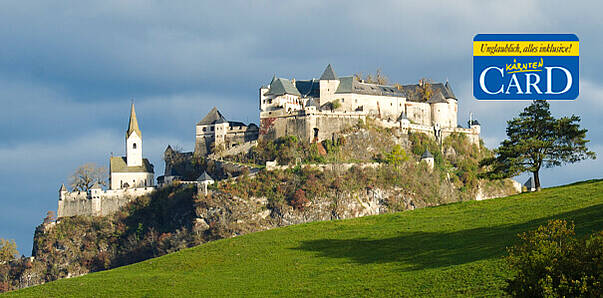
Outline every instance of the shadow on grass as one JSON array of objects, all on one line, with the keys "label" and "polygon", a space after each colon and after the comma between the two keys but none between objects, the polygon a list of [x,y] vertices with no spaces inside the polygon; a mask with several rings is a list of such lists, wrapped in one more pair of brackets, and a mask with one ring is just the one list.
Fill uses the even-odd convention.
[{"label": "shadow on grass", "polygon": [[519,224],[470,229],[453,232],[418,232],[404,233],[396,237],[375,240],[371,239],[326,239],[303,241],[301,245],[293,249],[317,252],[319,257],[334,258],[345,258],[360,264],[399,262],[411,265],[403,270],[417,270],[463,264],[480,260],[499,257],[505,254],[505,248],[512,245],[517,239],[516,234],[534,229],[552,219],[564,219],[575,222],[577,236],[583,236],[603,229],[603,204],[600,204],[570,212],[564,213]]}]

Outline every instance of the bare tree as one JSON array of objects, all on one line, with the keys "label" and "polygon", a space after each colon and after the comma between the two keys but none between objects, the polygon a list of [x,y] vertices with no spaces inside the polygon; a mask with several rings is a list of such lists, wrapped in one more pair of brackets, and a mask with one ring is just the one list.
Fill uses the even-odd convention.
[{"label": "bare tree", "polygon": [[420,101],[424,102],[429,100],[433,94],[434,92],[433,88],[432,87],[432,80],[427,78],[423,78],[419,80],[419,83],[416,88],[407,90],[409,98]]},{"label": "bare tree", "polygon": [[85,165],[79,166],[73,174],[69,179],[69,184],[73,190],[83,191],[87,191],[93,187],[97,183],[101,186],[107,186],[107,169],[104,167],[98,167],[93,163],[86,163]]},{"label": "bare tree", "polygon": [[53,222],[56,220],[55,212],[51,210],[47,212],[47,216],[44,218],[43,223],[46,224]]},{"label": "bare tree", "polygon": [[389,79],[383,74],[382,73],[380,68],[379,67],[376,71],[375,78],[375,82],[378,84],[383,85],[387,85],[389,81]]},{"label": "bare tree", "polygon": [[388,84],[389,80],[382,72],[380,68],[379,67],[374,75],[370,74],[370,73],[365,76],[364,77],[362,73],[358,73],[354,74],[354,78],[358,81],[363,81],[367,83],[375,84],[386,85]]}]

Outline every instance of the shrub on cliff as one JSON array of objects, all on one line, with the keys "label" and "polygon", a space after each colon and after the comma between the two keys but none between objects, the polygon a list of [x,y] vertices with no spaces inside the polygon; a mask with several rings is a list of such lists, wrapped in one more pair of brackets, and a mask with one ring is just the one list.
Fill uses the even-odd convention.
[{"label": "shrub on cliff", "polygon": [[15,259],[18,253],[15,242],[10,240],[7,240],[0,238],[0,263],[7,262],[11,260]]},{"label": "shrub on cliff", "polygon": [[601,297],[603,293],[603,233],[594,234],[587,239],[576,239],[573,224],[569,224],[563,220],[552,220],[545,226],[541,226],[536,230],[519,235],[520,243],[510,248],[509,255],[507,259],[510,265],[517,273],[515,277],[508,281],[508,285],[505,291],[512,296],[521,297]]}]

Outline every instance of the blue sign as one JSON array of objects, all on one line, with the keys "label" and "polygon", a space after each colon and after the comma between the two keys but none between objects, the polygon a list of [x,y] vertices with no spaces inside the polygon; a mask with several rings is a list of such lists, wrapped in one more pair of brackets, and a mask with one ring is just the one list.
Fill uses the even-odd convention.
[{"label": "blue sign", "polygon": [[577,98],[579,93],[579,41],[577,36],[573,34],[479,34],[474,37],[473,46],[473,93],[476,98],[482,100],[533,100],[537,99],[554,100],[572,100]]}]

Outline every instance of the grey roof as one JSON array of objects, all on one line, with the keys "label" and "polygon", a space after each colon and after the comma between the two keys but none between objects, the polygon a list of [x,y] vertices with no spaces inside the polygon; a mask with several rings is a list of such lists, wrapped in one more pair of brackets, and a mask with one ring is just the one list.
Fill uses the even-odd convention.
[{"label": "grey roof", "polygon": [[128,167],[126,157],[114,157],[116,156],[110,158],[110,173],[121,172],[139,172],[154,173],[154,168],[152,164],[147,159],[143,159],[143,163],[142,166],[138,166]]},{"label": "grey roof", "polygon": [[233,121],[228,121],[230,127],[237,126],[246,126],[243,122]]},{"label": "grey roof", "polygon": [[480,125],[480,123],[476,120],[470,120],[469,122],[468,120],[468,124],[469,126],[476,125]]},{"label": "grey roof", "polygon": [[197,181],[201,182],[206,181],[214,181],[212,177],[205,171],[198,177]]},{"label": "grey roof", "polygon": [[332,64],[328,64],[320,78],[320,80],[337,80],[337,77],[331,65]]},{"label": "grey roof", "polygon": [[349,76],[351,77],[343,77],[339,79],[340,83],[335,93],[351,93],[371,95],[387,96],[400,97],[406,97],[405,89],[400,89],[395,86],[385,85],[381,85],[369,83],[359,82],[355,77]]},{"label": "grey roof", "polygon": [[441,91],[437,90],[430,98],[430,99],[426,101],[429,103],[448,103],[443,95]]},{"label": "grey roof", "polygon": [[433,155],[426,149],[424,153],[422,154],[421,159],[429,158],[433,158]]},{"label": "grey roof", "polygon": [[277,78],[277,79],[272,82],[271,82],[269,91],[265,94],[267,95],[271,95],[278,96],[286,94],[301,96],[301,95],[297,88],[287,79],[281,78]]},{"label": "grey roof", "polygon": [[320,87],[319,82],[321,81],[314,79],[310,80],[303,80],[297,81],[295,82],[295,86],[302,95],[304,97],[319,97],[320,95]]},{"label": "grey roof", "polygon": [[[456,99],[456,98],[448,82],[444,84],[440,83],[431,83],[431,87],[435,95],[439,93],[446,99],[453,98],[451,99]],[[417,89],[420,87],[419,84],[412,84],[410,85],[404,85],[403,88],[405,90],[408,97],[408,100],[413,101],[420,101],[416,96],[418,94]]]},{"label": "grey roof", "polygon": [[59,192],[66,191],[67,191],[67,190],[64,184],[63,183],[59,190]]},{"label": "grey roof", "polygon": [[207,125],[223,123],[228,122],[218,110],[216,107],[213,107],[211,111],[199,122],[198,121],[197,125]]},{"label": "grey roof", "polygon": [[446,83],[444,85],[445,89],[445,93],[443,94],[447,97],[445,98],[451,98],[456,99],[456,97],[453,92],[448,81],[446,81]]}]

